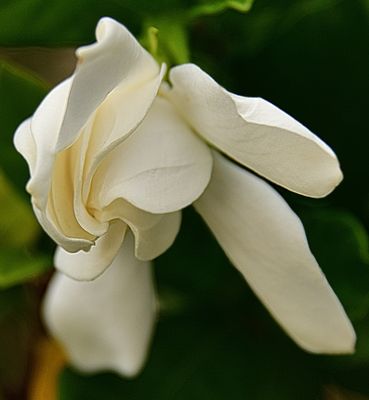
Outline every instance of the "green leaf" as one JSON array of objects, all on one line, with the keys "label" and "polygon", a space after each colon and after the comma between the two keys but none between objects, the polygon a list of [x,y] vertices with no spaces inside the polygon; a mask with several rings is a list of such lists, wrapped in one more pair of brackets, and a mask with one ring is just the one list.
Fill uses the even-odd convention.
[{"label": "green leaf", "polygon": [[52,262],[50,257],[31,254],[24,250],[4,249],[0,247],[0,289],[1,289],[20,284],[35,278],[51,269]]},{"label": "green leaf", "polygon": [[173,62],[173,64],[181,64],[189,62],[190,58],[190,54],[186,27],[179,21],[173,21],[173,19],[165,18],[157,21],[157,27],[159,31],[158,33],[159,37],[159,41],[162,42],[163,50],[167,53],[169,57]]},{"label": "green leaf", "polygon": [[0,171],[0,288],[4,288],[24,282],[37,276],[46,271],[51,266],[51,261],[48,257],[32,254],[28,250],[39,236],[40,228],[34,216],[30,206],[15,190]]},{"label": "green leaf", "polygon": [[143,36],[140,41],[143,46],[156,58],[157,57],[158,49],[158,30],[157,28],[153,26],[149,26],[145,31]]},{"label": "green leaf", "polygon": [[175,15],[165,15],[148,19],[145,24],[143,40],[141,42],[159,62],[165,62],[169,67],[174,64],[182,64],[190,61],[190,56],[187,29],[184,22]]},{"label": "green leaf", "polygon": [[13,136],[18,125],[26,118],[32,115],[38,105],[47,92],[47,85],[39,79],[27,72],[0,60],[0,118],[1,122],[0,133],[0,166],[7,175],[22,193],[24,193],[24,186],[29,177],[28,168],[22,156],[17,153],[13,144]]},{"label": "green leaf", "polygon": [[242,13],[248,12],[251,8],[253,4],[254,0],[219,0],[215,1],[207,0],[207,1],[192,8],[189,14],[190,18],[196,18],[202,16],[212,15],[217,14],[224,11],[228,9],[232,9]]},{"label": "green leaf", "polygon": [[19,195],[0,169],[0,248],[17,248],[28,247],[34,243],[40,232],[39,226],[34,216],[30,205]]}]

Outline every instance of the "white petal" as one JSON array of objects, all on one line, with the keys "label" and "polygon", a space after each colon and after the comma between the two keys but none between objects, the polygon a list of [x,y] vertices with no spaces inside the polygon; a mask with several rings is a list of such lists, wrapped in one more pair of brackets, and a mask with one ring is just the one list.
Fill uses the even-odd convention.
[{"label": "white petal", "polygon": [[139,261],[133,256],[133,247],[132,238],[127,236],[124,245],[111,266],[102,276],[92,282],[81,282],[75,281],[60,273],[56,274],[50,284],[45,299],[43,311],[44,319],[49,330],[54,337],[60,341],[69,356],[70,362],[77,368],[85,372],[95,372],[103,370],[112,370],[124,376],[132,376],[138,373],[142,367],[145,360],[155,320],[156,303],[152,277],[151,264]]},{"label": "white petal", "polygon": [[[59,169],[54,170],[55,164],[58,164],[55,149],[58,134],[72,79],[68,79],[56,87],[45,97],[32,118],[30,127],[34,146],[33,154],[36,156],[32,163],[31,177],[27,185],[27,191],[31,194],[33,207],[39,222],[51,238],[67,250],[73,252],[82,249],[88,249],[92,243],[90,235],[78,226],[71,206],[68,210],[62,209],[73,217],[67,219],[58,214],[60,199],[54,205],[55,193],[50,195],[54,174],[59,175],[63,178],[62,182],[53,182],[56,190],[63,193],[63,198],[67,198],[69,205],[73,202],[70,184],[64,181],[69,178],[70,168],[65,167],[62,159],[65,155],[59,153]],[[15,139],[15,143],[20,152],[26,157],[24,150],[27,143],[22,146],[17,132]],[[69,225],[69,229],[65,229]]]},{"label": "white petal", "polygon": [[46,96],[37,109],[31,120],[31,129],[36,149],[36,164],[30,180],[27,185],[27,190],[32,196],[37,207],[45,210],[47,202],[51,181],[55,158],[55,148],[67,100],[71,85],[71,79],[67,79],[56,87]]},{"label": "white petal", "polygon": [[[143,49],[132,35],[121,25],[109,18],[102,18],[97,27],[97,43],[77,50],[79,63],[73,76],[54,88],[46,97],[36,111],[32,119],[31,128],[34,138],[38,155],[35,171],[27,188],[35,199],[35,204],[41,209],[45,208],[53,165],[56,153],[64,149],[74,142],[91,116],[110,94],[114,94],[114,89],[127,92],[141,86],[148,89],[142,94],[146,95],[143,106],[129,118],[128,129],[132,129],[141,121],[155,96],[163,73],[153,58]],[[120,130],[120,134],[124,137],[128,132]],[[109,115],[114,125],[115,121],[114,115]],[[119,105],[114,105],[113,114]],[[110,100],[107,108],[112,109]]]},{"label": "white petal", "polygon": [[18,127],[15,133],[14,138],[14,143],[15,147],[20,154],[24,157],[27,162],[31,175],[34,170],[36,162],[36,158],[37,156],[35,143],[31,131],[31,120],[32,119],[28,118]]},{"label": "white petal", "polygon": [[294,119],[270,103],[262,99],[242,97],[229,93],[198,67],[191,64],[177,66],[171,70],[170,77],[173,88],[168,94],[182,114],[199,134],[227,155],[272,181],[295,192],[312,197],[321,197],[326,195],[334,189],[342,179],[342,174],[337,160],[332,150],[316,136]]},{"label": "white petal", "polygon": [[156,78],[160,72],[160,68],[156,62],[136,40],[124,26],[110,18],[102,18],[97,25],[96,32],[97,43],[77,49],[78,65],[73,80],[56,148],[58,152],[74,142],[76,136],[91,115],[113,89],[122,84],[126,87],[133,86]]},{"label": "white petal", "polygon": [[[69,152],[69,166],[71,177],[71,186],[73,187],[72,200],[73,204],[71,207],[76,221],[80,226],[83,229],[95,237],[99,237],[106,233],[108,227],[108,223],[102,223],[94,218],[89,209],[86,200],[88,193],[84,198],[83,193],[86,187],[89,185],[86,179],[86,155],[90,142],[91,132],[93,128],[93,123],[91,122],[83,129],[85,131],[77,141],[69,148],[63,152],[59,153],[57,160],[65,152]],[[55,170],[57,167],[57,163],[56,161]],[[63,169],[68,171],[68,168]]]},{"label": "white petal", "polygon": [[49,203],[46,209],[41,211],[34,203],[33,199],[31,199],[34,212],[39,222],[42,227],[54,241],[67,250],[71,252],[76,252],[82,249],[87,251],[93,244],[93,241],[87,239],[81,238],[73,238],[67,237],[61,232],[61,228],[57,225],[55,213],[52,207],[51,203]]},{"label": "white petal", "polygon": [[117,199],[102,211],[96,211],[95,216],[101,221],[107,221],[119,219],[125,222],[131,229],[135,237],[135,256],[141,260],[151,260],[157,257],[166,251],[173,243],[179,231],[181,222],[181,212],[177,211],[172,213],[162,214],[152,214],[137,208],[123,199]]},{"label": "white petal", "polygon": [[72,253],[65,251],[62,247],[58,247],[55,254],[54,261],[55,267],[63,273],[76,280],[93,280],[103,273],[111,264],[116,256],[122,244],[126,230],[126,224],[118,220],[110,223],[109,229],[106,234],[97,239],[96,244],[90,248],[87,252],[82,250],[76,253]]},{"label": "white petal", "polygon": [[123,141],[134,131],[144,118],[151,106],[158,91],[163,77],[165,73],[165,66],[163,66],[160,72],[155,78],[136,86],[125,86],[125,82],[114,90],[105,100],[96,111],[93,122],[92,131],[88,140],[88,147],[85,156],[84,166],[83,193],[83,198],[86,202],[89,192],[92,178],[99,164],[107,155],[112,150]]},{"label": "white petal", "polygon": [[201,198],[194,205],[208,225],[234,265],[243,275],[253,290],[278,322],[299,345],[308,351],[326,353],[349,353],[353,351],[355,340],[355,333],[339,301],[326,280],[309,248],[301,222],[278,193],[267,183],[219,155],[214,155],[214,169],[212,178],[208,187]]},{"label": "white petal", "polygon": [[[104,101],[109,94],[113,94],[115,89],[127,92],[132,91],[137,87],[148,85],[154,93],[145,93],[151,100],[134,115],[140,114],[132,125],[137,125],[145,114],[155,95],[163,73],[153,58],[143,49],[132,35],[120,24],[109,18],[102,18],[97,27],[97,43],[78,49],[77,54],[79,63],[73,76],[60,84],[49,93],[36,111],[32,121],[32,130],[39,155],[40,167],[38,173],[43,174],[38,181],[45,182],[44,186],[48,188],[48,178],[50,174],[50,168],[44,168],[46,161],[53,161],[52,155],[66,148],[75,141],[82,128],[86,125],[89,118]],[[109,115],[110,119],[115,123],[115,115]],[[117,104],[110,113],[114,114]],[[129,116],[130,121],[136,118]],[[127,133],[121,130],[121,134]],[[108,109],[112,108],[110,103]]]},{"label": "white petal", "polygon": [[[96,236],[83,228],[77,219],[75,209],[76,203],[76,198],[81,189],[79,188],[81,184],[81,175],[78,171],[83,170],[83,165],[79,164],[81,149],[81,140],[84,137],[80,137],[76,143],[71,147],[56,155],[52,176],[50,189],[48,199],[48,208],[53,211],[50,215],[62,234],[68,237],[83,238],[90,241],[94,240]],[[104,233],[108,227],[105,227],[100,234]],[[79,219],[83,219],[79,211]],[[78,209],[82,209],[78,202]],[[89,219],[88,219],[85,225],[88,225]]]},{"label": "white petal", "polygon": [[[97,26],[97,43],[78,50],[79,64],[74,75],[62,83],[49,93],[36,111],[32,119],[31,128],[35,150],[35,157],[31,178],[27,186],[41,223],[51,237],[68,251],[78,250],[76,241],[81,241],[81,249],[88,249],[94,239],[104,233],[107,227],[96,222],[90,215],[85,206],[93,170],[106,152],[121,141],[141,122],[157,93],[165,68],[160,68],[152,57],[146,52],[123,26],[108,18],[103,18]],[[64,149],[74,142],[78,149]],[[83,143],[82,147],[75,143],[79,137]]]},{"label": "white petal", "polygon": [[179,210],[190,204],[201,195],[209,181],[211,172],[212,160],[209,148],[199,139],[192,132],[178,115],[172,105],[164,99],[158,97],[154,102],[152,107],[142,123],[134,133],[106,156],[99,167],[92,183],[90,196],[91,208],[102,209],[118,198],[123,198],[139,208],[152,213],[167,213]]},{"label": "white petal", "polygon": [[51,92],[45,99],[36,112],[31,122],[32,136],[35,145],[36,161],[32,169],[31,178],[27,185],[27,189],[32,196],[32,202],[37,218],[44,229],[57,243],[68,251],[73,252],[83,249],[89,249],[95,237],[81,227],[76,218],[73,206],[75,194],[73,180],[73,175],[77,171],[73,171],[74,163],[71,154],[73,149],[68,149],[58,154],[53,154],[54,139],[47,128],[49,120],[51,132],[58,127],[51,124],[58,124],[58,105],[65,100],[68,84],[67,80]]},{"label": "white petal", "polygon": [[132,221],[129,225],[135,237],[135,254],[138,259],[143,260],[151,260],[156,258],[165,252],[173,243],[180,229],[181,221],[181,210],[166,214],[162,214],[160,220],[152,226],[147,227],[145,226],[139,226],[132,217]]}]

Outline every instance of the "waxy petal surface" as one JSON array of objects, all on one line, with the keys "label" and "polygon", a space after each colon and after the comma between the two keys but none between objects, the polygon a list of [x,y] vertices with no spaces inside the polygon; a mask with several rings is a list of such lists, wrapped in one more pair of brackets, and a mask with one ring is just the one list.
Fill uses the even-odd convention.
[{"label": "waxy petal surface", "polygon": [[160,72],[159,66],[149,53],[143,48],[125,27],[112,19],[104,17],[100,20],[96,29],[96,36],[97,42],[91,45],[79,48],[76,53],[78,60],[77,68],[73,76],[73,81],[71,86],[67,104],[56,147],[57,151],[63,150],[74,142],[80,130],[86,123],[91,115],[104,100],[118,85],[133,86],[155,78]]},{"label": "waxy petal surface", "polygon": [[77,368],[84,372],[96,372],[106,370],[112,370],[124,376],[133,376],[139,372],[145,360],[155,320],[156,304],[151,267],[150,263],[137,260],[133,254],[133,239],[128,235],[119,253],[110,267],[102,276],[91,282],[78,282],[60,273],[54,276],[48,288],[44,301],[43,314],[46,325],[53,336],[59,340],[69,357],[70,362]]},{"label": "waxy petal surface", "polygon": [[20,154],[24,157],[29,167],[30,175],[32,175],[35,168],[37,156],[36,146],[32,135],[31,128],[31,118],[28,118],[20,124],[15,133],[14,138],[14,143],[15,147]]},{"label": "waxy petal surface", "polygon": [[232,158],[270,180],[294,192],[312,197],[323,197],[332,191],[342,179],[342,174],[336,157],[332,150],[322,141],[301,124],[287,114],[270,103],[260,98],[251,98],[239,96],[229,93],[198,67],[192,64],[185,64],[172,69],[169,76],[174,88],[166,93],[193,128],[207,141]]},{"label": "waxy petal surface", "polygon": [[252,289],[274,317],[285,330],[300,346],[309,351],[319,353],[352,353],[355,341],[355,334],[342,306],[325,278],[309,248],[301,222],[280,195],[267,183],[218,154],[214,156],[214,169],[210,184],[195,206],[236,268],[240,271]]},{"label": "waxy petal surface", "polygon": [[71,253],[66,251],[61,247],[57,248],[54,259],[54,264],[57,269],[73,279],[78,280],[85,280],[89,281],[95,279],[103,273],[112,263],[122,245],[126,233],[127,225],[123,222],[118,220],[110,223],[108,230],[104,235],[98,238],[95,244],[87,252],[82,250],[76,253]]},{"label": "waxy petal surface", "polygon": [[155,101],[152,107],[142,123],[134,133],[106,156],[101,163],[95,175],[91,185],[91,192],[89,201],[92,208],[103,209],[117,198],[123,198],[137,207],[151,213],[168,213],[179,210],[188,205],[201,195],[209,181],[212,167],[212,157],[208,146],[197,137],[183,121],[169,102],[159,97]]},{"label": "waxy petal surface", "polygon": [[[107,226],[99,223],[90,215],[87,206],[88,193],[93,173],[103,157],[137,127],[144,117],[157,93],[166,67],[161,68],[151,56],[140,45],[124,26],[109,18],[102,18],[98,24],[96,32],[97,42],[77,50],[78,64],[73,76],[60,84],[49,93],[37,109],[31,120],[20,127],[15,139],[17,148],[30,162],[31,178],[27,186],[40,223],[53,239],[66,250],[72,252],[81,249],[88,249],[96,238],[106,232]],[[32,160],[28,149],[32,145]],[[27,131],[31,131],[31,136],[27,135]]]},{"label": "waxy petal surface", "polygon": [[153,214],[137,208],[123,199],[117,199],[107,207],[100,211],[95,211],[96,217],[101,221],[108,221],[118,219],[125,222],[130,228],[134,235],[135,241],[135,256],[141,260],[152,260],[164,253],[173,243],[179,231],[181,222],[181,211],[163,214]]}]

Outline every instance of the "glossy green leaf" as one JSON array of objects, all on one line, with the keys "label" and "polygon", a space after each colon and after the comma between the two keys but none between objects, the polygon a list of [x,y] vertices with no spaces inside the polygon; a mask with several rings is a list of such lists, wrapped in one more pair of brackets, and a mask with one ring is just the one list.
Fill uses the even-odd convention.
[{"label": "glossy green leaf", "polygon": [[17,187],[21,193],[24,193],[24,187],[29,175],[28,168],[22,156],[17,153],[13,144],[13,136],[16,129],[21,122],[26,118],[32,115],[38,105],[47,92],[47,85],[42,81],[28,72],[0,60],[0,119],[1,123],[0,128],[0,166],[7,176]]},{"label": "glossy green leaf", "polygon": [[218,0],[214,1],[208,0],[194,7],[190,12],[190,16],[193,18],[201,16],[212,15],[219,13],[227,9],[232,9],[243,13],[248,12],[251,8],[253,4],[254,0]]}]

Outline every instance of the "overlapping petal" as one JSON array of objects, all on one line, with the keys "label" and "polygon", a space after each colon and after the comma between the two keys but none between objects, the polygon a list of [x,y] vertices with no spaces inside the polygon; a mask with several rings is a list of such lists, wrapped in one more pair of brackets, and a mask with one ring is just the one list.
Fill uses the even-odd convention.
[{"label": "overlapping petal", "polygon": [[301,222],[278,193],[264,181],[229,161],[220,155],[214,154],[214,169],[210,184],[195,206],[236,268],[241,272],[253,290],[278,322],[299,345],[308,351],[324,353],[348,353],[353,351],[355,340],[355,333],[339,301],[326,280],[309,248]]},{"label": "overlapping petal", "polygon": [[87,252],[82,250],[76,253],[71,253],[65,250],[61,247],[57,248],[54,259],[54,266],[66,275],[76,280],[85,280],[89,281],[94,279],[101,275],[112,263],[122,245],[126,232],[127,226],[123,221],[117,220],[111,222],[107,231],[104,235],[98,238],[94,246],[91,247]]},{"label": "overlapping petal", "polygon": [[79,48],[76,53],[78,60],[77,68],[74,74],[63,119],[58,137],[56,150],[61,151],[73,143],[76,137],[91,115],[107,96],[111,92],[120,85],[128,88],[156,78],[160,73],[158,65],[149,53],[144,49],[124,26],[110,18],[102,18],[99,22],[96,29],[96,36],[97,42],[91,45]]},{"label": "overlapping petal", "polygon": [[[79,178],[83,165],[79,164],[80,159],[79,155],[84,134],[74,146],[57,154],[53,154],[53,136],[47,137],[47,121],[50,116],[50,129],[54,128],[51,123],[57,121],[58,112],[55,106],[62,98],[64,93],[60,86],[50,93],[36,112],[32,120],[31,131],[35,142],[36,152],[36,166],[27,187],[32,197],[32,203],[37,217],[40,223],[46,231],[57,243],[68,251],[73,252],[83,249],[87,249],[92,245],[95,238],[94,232],[90,233],[78,221],[75,210],[75,199],[78,195],[77,189],[81,183]],[[87,135],[91,127],[91,123],[83,129],[83,133]],[[102,226],[99,233],[106,232],[106,227]],[[39,134],[34,134],[33,125]],[[43,109],[46,117],[41,116]],[[43,132],[45,139],[41,134]]]},{"label": "overlapping petal", "polygon": [[341,180],[342,176],[337,159],[332,150],[316,136],[294,119],[270,103],[260,98],[250,98],[238,96],[228,92],[197,66],[190,64],[174,67],[169,74],[173,87],[167,94],[181,112],[183,116],[203,138],[232,158],[272,181],[292,191],[311,197],[321,197],[326,195],[334,189]]},{"label": "overlapping petal", "polygon": [[143,122],[134,133],[106,156],[101,163],[92,182],[89,203],[92,208],[103,209],[116,199],[121,198],[125,199],[137,207],[151,213],[168,213],[179,210],[190,204],[201,195],[209,181],[212,167],[212,157],[209,149],[190,129],[180,117],[170,103],[162,98],[158,97]]},{"label": "overlapping petal", "polygon": [[36,149],[36,163],[34,171],[27,185],[27,190],[32,196],[37,207],[42,210],[46,207],[51,182],[52,174],[55,158],[55,147],[58,139],[58,135],[66,106],[72,80],[67,79],[53,89],[43,100],[35,112],[31,120],[31,130]]},{"label": "overlapping petal", "polygon": [[[150,107],[157,93],[166,67],[161,68],[151,56],[139,44],[124,26],[109,18],[102,18],[98,24],[96,33],[97,43],[76,50],[79,63],[73,76],[60,84],[49,93],[36,111],[32,119],[20,128],[15,137],[16,146],[25,157],[32,162],[31,178],[26,188],[31,195],[36,214],[43,227],[58,244],[70,252],[89,248],[95,239],[106,232],[107,226],[94,220],[86,207],[92,177],[101,159],[139,125]],[[29,153],[28,145],[32,145],[32,161]]]},{"label": "overlapping petal", "polygon": [[98,219],[102,221],[108,221],[118,219],[125,222],[129,226],[135,237],[135,256],[141,260],[151,260],[156,258],[166,251],[173,243],[179,231],[181,222],[181,211],[163,214],[153,214],[137,208],[128,202],[122,199],[117,199],[107,207],[100,211],[96,210],[95,214]]},{"label": "overlapping petal", "polygon": [[55,224],[56,218],[55,211],[50,202],[46,209],[41,211],[33,202],[32,198],[32,204],[34,212],[39,222],[42,227],[54,241],[64,248],[73,253],[82,250],[88,250],[93,244],[93,240],[77,237],[78,238],[71,237],[67,237],[61,232],[60,227]]},{"label": "overlapping petal", "polygon": [[111,266],[103,275],[91,282],[78,282],[60,273],[56,274],[50,284],[44,302],[44,320],[50,332],[61,342],[74,366],[85,372],[93,372],[103,370],[113,370],[125,376],[133,376],[140,370],[146,357],[148,347],[155,320],[156,303],[150,263],[139,261],[133,255],[133,239],[128,235],[121,250]]},{"label": "overlapping petal", "polygon": [[152,79],[138,83],[134,86],[126,86],[124,82],[115,89],[105,100],[96,111],[93,122],[93,128],[88,139],[88,146],[84,154],[83,199],[86,200],[90,189],[91,181],[96,170],[100,163],[107,154],[126,139],[137,127],[142,121],[149,110],[156,96],[166,69],[164,64],[159,73]]},{"label": "overlapping petal", "polygon": [[[92,230],[91,231],[85,230],[79,221],[86,220],[84,225],[91,225],[86,217],[82,218],[81,208],[76,201],[78,198],[78,190],[80,191],[81,180],[80,177],[80,171],[83,170],[83,165],[80,164],[80,155],[83,150],[82,143],[83,136],[78,139],[75,145],[68,149],[57,154],[54,164],[50,188],[48,196],[48,208],[53,210],[53,217],[52,219],[59,229],[66,237],[83,238],[87,240],[93,241],[96,236]],[[100,236],[108,227],[103,227]],[[76,205],[78,208],[76,211]],[[78,214],[79,220],[77,218]]]},{"label": "overlapping petal", "polygon": [[14,138],[14,144],[18,152],[22,154],[26,161],[28,165],[31,176],[33,173],[35,168],[37,155],[36,152],[36,146],[32,135],[31,128],[31,118],[28,118],[20,124],[15,133]]},{"label": "overlapping petal", "polygon": [[278,322],[300,346],[311,352],[338,353],[352,352],[356,336],[345,313],[310,251],[301,222],[275,190],[263,181],[209,148],[216,147],[231,158],[276,183],[298,193],[313,197],[323,197],[343,179],[336,156],[328,146],[293,118],[263,99],[242,97],[228,92],[198,67],[191,64],[175,67],[170,72],[171,87],[162,81],[166,68],[158,64],[123,26],[110,18],[104,18],[99,21],[96,31],[97,42],[77,50],[78,64],[74,75],[56,87],[43,101],[32,118],[25,121],[17,130],[14,141],[17,149],[26,158],[32,176],[27,186],[36,215],[44,229],[59,245],[55,257],[55,264],[59,271],[52,281],[46,297],[44,315],[51,333],[63,343],[73,364],[85,372],[112,369],[129,376],[136,374],[144,361],[155,318],[155,297],[149,260],[156,258],[171,246],[180,228],[181,209],[193,203],[211,229],[228,256]]},{"label": "overlapping petal", "polygon": [[[44,100],[35,116],[24,121],[18,128],[14,137],[14,145],[27,161],[30,171],[31,179],[27,186],[28,190],[32,195],[32,204],[36,215],[41,225],[57,243],[72,252],[82,249],[86,250],[93,244],[92,237],[77,224],[72,205],[73,199],[73,183],[69,182],[70,175],[79,171],[71,171],[64,161],[68,153],[64,152],[57,159],[52,155],[53,143],[53,135],[47,135],[47,122],[49,122],[51,131],[55,126],[51,124],[57,124],[57,106],[65,91],[67,83],[58,87],[48,95],[48,100]],[[56,193],[51,190],[53,178],[59,174],[62,180],[54,183]],[[43,132],[45,136],[39,135],[34,135],[32,131],[32,122],[36,127],[38,132]],[[40,117],[39,112],[46,112],[46,118]],[[60,210],[54,202],[64,205]],[[74,229],[75,235],[68,236]],[[67,231],[63,230],[63,225],[67,227]],[[70,218],[65,218],[66,212]],[[52,170],[54,176],[50,175]]]}]

